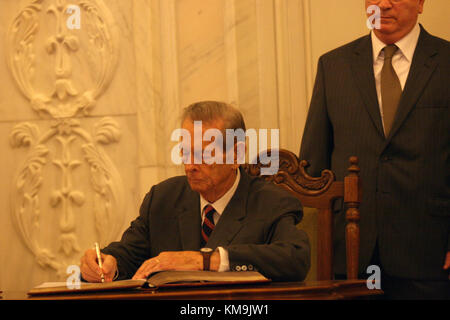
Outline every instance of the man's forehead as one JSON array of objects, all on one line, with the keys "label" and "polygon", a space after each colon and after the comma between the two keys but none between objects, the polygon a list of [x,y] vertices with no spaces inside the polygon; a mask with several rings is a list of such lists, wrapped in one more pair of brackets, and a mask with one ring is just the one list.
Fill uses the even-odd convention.
[{"label": "man's forehead", "polygon": [[[188,136],[180,136],[181,147],[187,150],[189,149],[194,150],[195,146],[201,147],[201,150],[196,150],[203,152],[206,148],[206,147],[211,145],[212,142],[222,144],[225,142],[225,137],[223,137],[224,120],[219,118],[217,119],[206,121],[196,120],[192,120],[189,118],[183,122],[182,129],[187,130],[188,132]],[[207,133],[207,131],[212,129],[213,130],[219,130],[219,132],[211,132]],[[205,138],[205,134],[209,135]]]},{"label": "man's forehead", "polygon": [[188,118],[182,123],[182,128],[187,130],[189,131],[193,131],[194,129],[194,124],[200,127],[201,126],[202,131],[205,131],[209,129],[217,129],[222,131],[224,127],[224,120],[220,118],[218,118],[211,120],[206,121],[198,120],[193,120],[189,118]]}]

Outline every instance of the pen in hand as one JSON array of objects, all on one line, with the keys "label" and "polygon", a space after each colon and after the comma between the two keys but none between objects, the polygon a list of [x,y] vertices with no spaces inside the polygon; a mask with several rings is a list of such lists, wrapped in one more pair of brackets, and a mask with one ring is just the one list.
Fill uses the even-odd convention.
[{"label": "pen in hand", "polygon": [[96,241],[95,246],[95,248],[97,256],[98,264],[100,268],[101,272],[101,282],[104,283],[105,281],[105,280],[102,267],[102,261],[100,251],[99,245]]}]

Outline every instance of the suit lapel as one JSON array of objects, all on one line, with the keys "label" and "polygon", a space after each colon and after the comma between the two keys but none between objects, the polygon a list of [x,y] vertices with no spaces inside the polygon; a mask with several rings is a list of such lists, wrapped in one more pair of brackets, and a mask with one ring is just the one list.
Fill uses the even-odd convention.
[{"label": "suit lapel", "polygon": [[249,185],[249,176],[241,169],[241,178],[239,182],[238,188],[223,212],[219,221],[215,227],[207,243],[207,247],[213,248],[228,245],[243,226],[242,220],[246,215],[246,208]]},{"label": "suit lapel", "polygon": [[183,250],[197,250],[200,248],[201,236],[201,226],[200,203],[200,198],[198,193],[187,187],[187,194],[183,197],[183,201],[179,207],[178,224],[181,240]]},{"label": "suit lapel", "polygon": [[354,76],[356,85],[363,99],[365,108],[366,108],[375,127],[384,138],[384,135],[376,89],[375,78],[373,70],[373,56],[372,45],[370,35],[367,36],[362,38],[355,46],[353,59],[351,59],[351,65],[352,73]]},{"label": "suit lapel", "polygon": [[394,120],[393,124],[386,142],[386,146],[399,129],[413,108],[421,94],[437,65],[437,59],[435,59],[437,51],[429,41],[431,37],[421,26],[421,31],[416,49],[413,58],[410,70]]}]

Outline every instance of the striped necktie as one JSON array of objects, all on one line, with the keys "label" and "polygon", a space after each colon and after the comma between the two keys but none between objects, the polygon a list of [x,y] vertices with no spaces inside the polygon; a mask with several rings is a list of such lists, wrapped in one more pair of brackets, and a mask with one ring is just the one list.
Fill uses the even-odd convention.
[{"label": "striped necktie", "polygon": [[211,205],[207,205],[204,210],[205,216],[202,227],[201,238],[201,247],[205,247],[205,246],[208,241],[210,236],[213,231],[215,226],[213,217],[215,212],[215,210]]}]

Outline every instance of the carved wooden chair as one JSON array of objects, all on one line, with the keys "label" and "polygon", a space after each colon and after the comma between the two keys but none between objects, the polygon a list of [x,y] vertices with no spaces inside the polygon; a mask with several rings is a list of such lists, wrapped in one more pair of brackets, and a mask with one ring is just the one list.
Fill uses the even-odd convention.
[{"label": "carved wooden chair", "polygon": [[[346,210],[347,223],[346,228],[347,279],[357,279],[358,273],[359,245],[359,227],[358,223],[360,218],[359,208],[362,192],[357,157],[350,157],[349,162],[348,174],[343,181],[336,181],[335,174],[329,170],[323,170],[320,177],[311,177],[304,171],[308,164],[305,160],[300,161],[295,154],[287,150],[279,149],[279,171],[275,174],[261,177],[286,189],[296,196],[301,202],[304,207],[316,208],[318,213],[317,240],[317,280],[333,280],[333,227],[334,223],[332,206],[335,199],[343,198]],[[270,164],[262,165],[259,160],[256,164],[246,164],[242,166],[250,176],[260,176],[261,168],[270,166]],[[271,151],[268,150],[266,154],[270,156]]]}]

